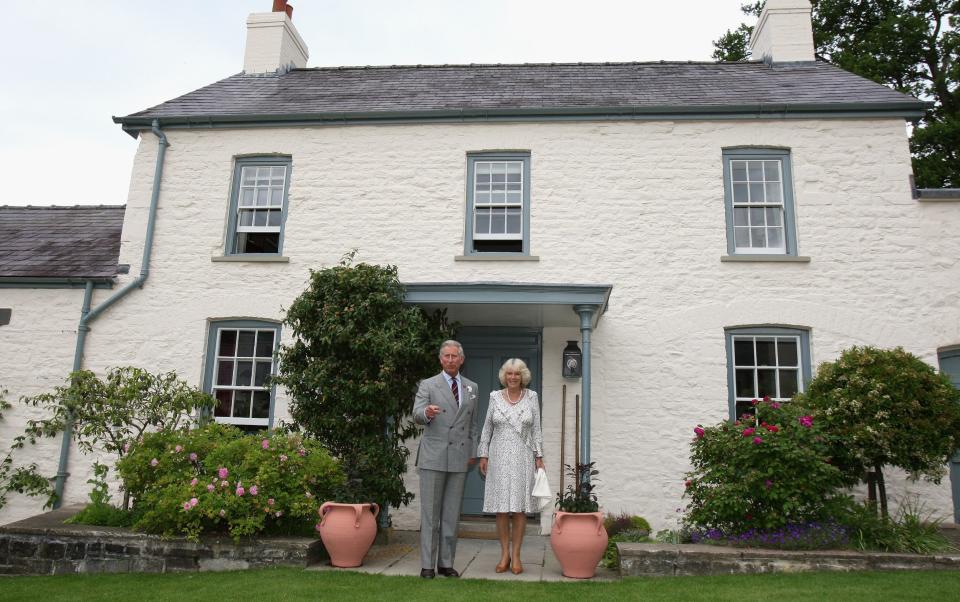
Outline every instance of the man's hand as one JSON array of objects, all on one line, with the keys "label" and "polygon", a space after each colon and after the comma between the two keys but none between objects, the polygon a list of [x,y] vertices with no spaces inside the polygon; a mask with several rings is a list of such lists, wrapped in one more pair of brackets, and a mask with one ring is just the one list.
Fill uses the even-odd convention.
[{"label": "man's hand", "polygon": [[425,414],[428,420],[431,420],[437,415],[441,412],[441,408],[436,405],[428,405],[425,409]]},{"label": "man's hand", "polygon": [[479,460],[479,470],[482,476],[486,476],[487,470],[487,465],[488,459],[482,456]]},{"label": "man's hand", "polygon": [[468,459],[468,466],[473,466],[476,462],[477,458],[473,457],[472,457]]}]

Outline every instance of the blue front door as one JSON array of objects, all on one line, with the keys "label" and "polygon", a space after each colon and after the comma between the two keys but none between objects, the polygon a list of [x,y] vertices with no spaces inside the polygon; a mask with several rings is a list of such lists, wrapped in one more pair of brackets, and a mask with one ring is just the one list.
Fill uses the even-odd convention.
[{"label": "blue front door", "polygon": [[[529,387],[539,393],[541,380],[541,333],[539,329],[532,329],[497,327],[462,327],[458,332],[458,339],[464,347],[466,361],[461,369],[463,374],[478,384],[478,430],[482,428],[489,403],[489,396],[492,391],[502,388],[498,375],[500,367],[507,359],[518,358],[524,361],[532,372],[532,380]],[[474,465],[468,472],[461,514],[470,515],[482,515],[484,483]]]}]

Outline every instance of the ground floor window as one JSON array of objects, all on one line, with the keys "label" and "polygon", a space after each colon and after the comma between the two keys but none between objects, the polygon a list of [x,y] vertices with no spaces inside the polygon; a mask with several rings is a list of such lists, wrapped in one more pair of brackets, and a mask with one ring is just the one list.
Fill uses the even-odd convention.
[{"label": "ground floor window", "polygon": [[726,331],[729,402],[730,418],[735,419],[743,415],[753,413],[753,400],[768,396],[773,400],[786,401],[804,390],[804,384],[810,379],[809,334],[806,330],[776,327],[764,328],[731,328]]},{"label": "ground floor window", "polygon": [[205,389],[218,400],[213,414],[216,421],[233,424],[249,429],[268,428],[272,423],[275,389],[270,383],[270,378],[274,373],[275,362],[274,358],[279,342],[280,326],[272,322],[245,321],[211,321],[208,340],[207,367],[205,377]]}]

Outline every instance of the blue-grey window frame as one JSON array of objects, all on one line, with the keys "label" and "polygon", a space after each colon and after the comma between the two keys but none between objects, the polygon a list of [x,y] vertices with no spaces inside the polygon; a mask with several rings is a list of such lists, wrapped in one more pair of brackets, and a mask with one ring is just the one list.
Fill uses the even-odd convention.
[{"label": "blue-grey window frame", "polygon": [[[789,149],[756,147],[742,148],[722,148],[722,159],[727,245],[727,255],[737,255],[734,234],[733,196],[731,186],[731,169],[730,164],[732,160],[764,160],[779,159],[781,163],[781,172],[783,189],[785,253],[771,252],[770,255],[798,256],[798,251],[794,193],[793,186],[791,153]],[[741,256],[761,256],[764,254],[748,254],[740,253]]]},{"label": "blue-grey window frame", "polygon": [[[207,345],[205,359],[203,390],[209,394],[213,395],[213,377],[216,364],[218,334],[220,329],[254,329],[265,330],[270,329],[274,330],[273,366],[271,372],[271,377],[275,376],[278,362],[277,355],[279,348],[281,332],[281,323],[276,321],[247,319],[208,320]],[[274,423],[276,396],[276,385],[271,383],[270,388],[270,402],[267,428],[272,430]],[[210,418],[216,421],[211,409]]]},{"label": "blue-grey window frame", "polygon": [[800,344],[800,363],[802,387],[801,391],[805,390],[812,378],[810,340],[810,330],[798,327],[772,326],[754,326],[732,327],[725,328],[725,339],[727,374],[728,404],[728,413],[730,420],[736,420],[736,393],[733,346],[733,336],[795,336],[799,338]]},{"label": "blue-grey window frame", "polygon": [[[467,153],[466,208],[464,255],[489,257],[504,256],[527,256],[531,255],[530,242],[530,201],[531,197],[530,166],[531,153],[527,151],[486,151]],[[523,161],[522,171],[524,180],[522,199],[523,206],[522,211],[522,252],[491,252],[475,251],[473,236],[474,221],[475,165],[476,161]]]},{"label": "blue-grey window frame", "polygon": [[[225,255],[232,256],[249,256],[266,257],[282,255],[286,222],[288,213],[289,188],[292,177],[292,156],[286,155],[259,155],[253,156],[236,157],[234,160],[233,175],[230,198],[225,246]],[[278,249],[276,253],[244,253],[236,251],[236,238],[237,218],[240,187],[240,178],[243,167],[252,166],[269,166],[275,166],[282,165],[286,167],[281,220],[278,242]]]}]

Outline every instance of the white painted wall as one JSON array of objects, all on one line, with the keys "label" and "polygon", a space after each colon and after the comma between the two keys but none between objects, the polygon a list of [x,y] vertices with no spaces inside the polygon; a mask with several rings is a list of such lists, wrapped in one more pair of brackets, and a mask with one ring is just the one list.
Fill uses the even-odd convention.
[{"label": "white painted wall", "polygon": [[[643,514],[659,529],[675,524],[694,425],[727,417],[725,326],[782,323],[810,328],[814,366],[854,344],[901,346],[935,364],[937,347],[960,343],[960,242],[955,235],[960,217],[954,204],[920,204],[910,198],[908,149],[903,121],[862,119],[494,124],[397,125],[235,130],[172,130],[160,201],[151,274],[147,284],[93,323],[85,366],[101,372],[112,366],[133,364],[153,370],[176,370],[186,381],[201,384],[209,318],[279,318],[305,284],[309,269],[331,266],[354,247],[364,262],[397,264],[404,282],[491,281],[611,284],[610,305],[593,336],[593,456],[601,473],[599,493],[605,509]],[[811,257],[810,263],[720,263],[726,251],[721,148],[742,145],[788,146],[793,154],[799,254]],[[529,149],[531,153],[531,247],[540,262],[456,262],[454,257],[463,253],[465,154],[471,150]],[[223,263],[210,260],[222,255],[234,155],[283,152],[294,157],[284,252],[290,263]],[[573,311],[569,328],[544,329],[544,430],[551,484],[559,488],[560,356],[566,340],[578,337]],[[136,157],[120,260],[138,271],[157,141],[147,133]],[[952,512],[949,486],[909,485],[900,476],[887,477],[895,497],[916,489],[930,508],[945,516]],[[10,389],[34,389],[63,377],[18,361],[5,382]],[[67,501],[86,497],[85,469],[93,460],[73,455]],[[393,513],[397,528],[418,528],[420,507],[415,503]],[[568,388],[567,462],[571,459],[574,385]],[[0,357],[10,357],[12,347],[5,327],[0,328]],[[28,344],[45,349],[58,343],[48,332]],[[21,509],[0,513],[0,523],[25,515]],[[416,474],[410,473],[408,487],[417,493]],[[278,416],[286,416],[282,394]]]}]

